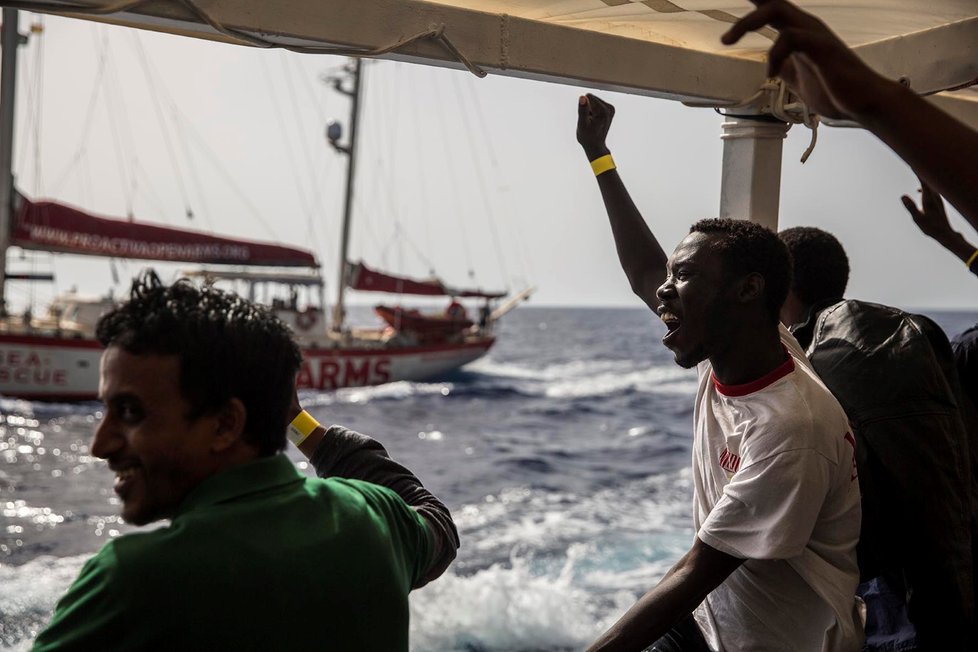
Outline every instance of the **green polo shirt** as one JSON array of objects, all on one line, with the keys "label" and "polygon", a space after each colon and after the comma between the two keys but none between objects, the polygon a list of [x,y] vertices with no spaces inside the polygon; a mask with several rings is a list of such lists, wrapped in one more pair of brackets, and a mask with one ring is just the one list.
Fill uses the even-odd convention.
[{"label": "green polo shirt", "polygon": [[282,454],[241,465],[206,479],[187,497],[168,527],[126,535],[107,543],[82,569],[79,576],[58,604],[49,626],[38,636],[33,650],[310,650],[391,651],[408,649],[408,593],[424,572],[432,547],[424,520],[390,489],[357,480],[307,478]]}]

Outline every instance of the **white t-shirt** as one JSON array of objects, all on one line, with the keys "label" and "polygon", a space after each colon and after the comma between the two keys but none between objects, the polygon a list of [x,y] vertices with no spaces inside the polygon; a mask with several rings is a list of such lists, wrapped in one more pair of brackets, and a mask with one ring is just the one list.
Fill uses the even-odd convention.
[{"label": "white t-shirt", "polygon": [[715,381],[709,360],[699,364],[699,387],[694,414],[695,427],[693,452],[694,520],[700,540],[719,551],[747,560],[704,600],[694,615],[711,649],[720,651],[825,652],[859,651],[864,637],[855,601],[858,572],[855,550],[860,529],[860,499],[854,459],[854,441],[843,409],[818,378],[795,339],[782,327],[782,340],[790,356],[783,365],[757,382],[727,387]]}]

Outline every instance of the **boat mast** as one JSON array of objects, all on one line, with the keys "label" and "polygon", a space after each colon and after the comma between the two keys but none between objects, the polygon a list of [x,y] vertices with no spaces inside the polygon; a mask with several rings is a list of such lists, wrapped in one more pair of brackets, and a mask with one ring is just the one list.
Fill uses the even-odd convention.
[{"label": "boat mast", "polygon": [[348,278],[348,267],[347,263],[353,202],[357,141],[358,116],[361,93],[362,60],[354,57],[345,69],[352,79],[352,88],[343,88],[341,77],[333,77],[329,79],[336,91],[351,97],[350,126],[350,135],[348,145],[342,146],[338,142],[342,132],[336,123],[331,123],[326,133],[331,145],[338,151],[348,156],[348,163],[343,221],[341,233],[341,244],[339,260],[339,272],[337,276],[337,296],[333,311],[331,327],[334,332],[342,332],[345,318],[344,296]]},{"label": "boat mast", "polygon": [[0,316],[6,315],[6,253],[9,246],[12,227],[13,199],[13,147],[16,74],[16,57],[21,38],[18,30],[19,12],[15,9],[4,8],[2,12],[2,34],[0,34],[0,50],[2,50],[2,63],[0,63]]}]

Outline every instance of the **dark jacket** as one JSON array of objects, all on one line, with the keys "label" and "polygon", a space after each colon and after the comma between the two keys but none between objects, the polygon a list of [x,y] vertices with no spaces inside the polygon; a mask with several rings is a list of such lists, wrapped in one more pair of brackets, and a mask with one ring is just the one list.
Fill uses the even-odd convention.
[{"label": "dark jacket", "polygon": [[919,640],[930,649],[970,649],[961,645],[972,636],[975,604],[973,578],[976,494],[973,456],[978,448],[970,439],[977,433],[965,425],[970,416],[962,411],[961,392],[947,335],[930,319],[884,306],[850,299],[816,307],[808,321],[794,331],[820,376],[845,409],[856,437],[856,458],[863,504],[863,523],[858,551],[861,574],[864,581],[885,573],[903,573],[910,591],[909,614],[917,629]]},{"label": "dark jacket", "polygon": [[978,323],[953,339],[951,343],[963,392],[966,397],[972,402],[972,406],[978,405]]}]

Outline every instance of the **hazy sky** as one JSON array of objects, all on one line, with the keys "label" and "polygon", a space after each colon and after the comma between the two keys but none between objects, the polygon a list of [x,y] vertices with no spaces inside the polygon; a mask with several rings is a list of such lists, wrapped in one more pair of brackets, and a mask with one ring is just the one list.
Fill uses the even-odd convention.
[{"label": "hazy sky", "polygon": [[[45,32],[21,50],[15,157],[18,187],[29,196],[59,199],[105,215],[124,217],[130,209],[140,219],[259,239],[274,239],[316,250],[330,284],[334,282],[345,162],[330,150],[323,135],[329,118],[346,119],[349,103],[320,80],[344,59],[258,50],[58,18],[21,14],[21,30],[42,19]],[[374,266],[424,277],[432,266],[450,284],[476,283],[492,289],[537,285],[536,305],[637,305],[620,270],[597,187],[574,136],[577,96],[588,89],[495,77],[479,80],[468,73],[382,61],[368,65],[352,254]],[[917,182],[907,167],[871,136],[857,130],[820,129],[818,147],[806,165],[797,161],[809,142],[809,131],[796,125],[785,142],[780,226],[816,225],[836,233],[847,248],[853,269],[848,296],[906,307],[974,309],[978,302],[978,280],[939,245],[921,236],[900,203],[900,194],[916,192]],[[711,110],[641,97],[600,93],[619,109],[608,141],[623,177],[667,252],[671,250],[695,219],[716,215],[719,202],[722,119]],[[72,286],[96,295],[115,285],[111,268],[104,260],[44,256],[7,265],[16,269],[54,269],[59,279],[53,288],[34,288],[35,301]],[[117,293],[144,263],[119,262]],[[29,300],[31,291],[23,284],[11,284],[7,296],[17,305]],[[978,239],[955,213],[951,220],[977,245]]]}]

